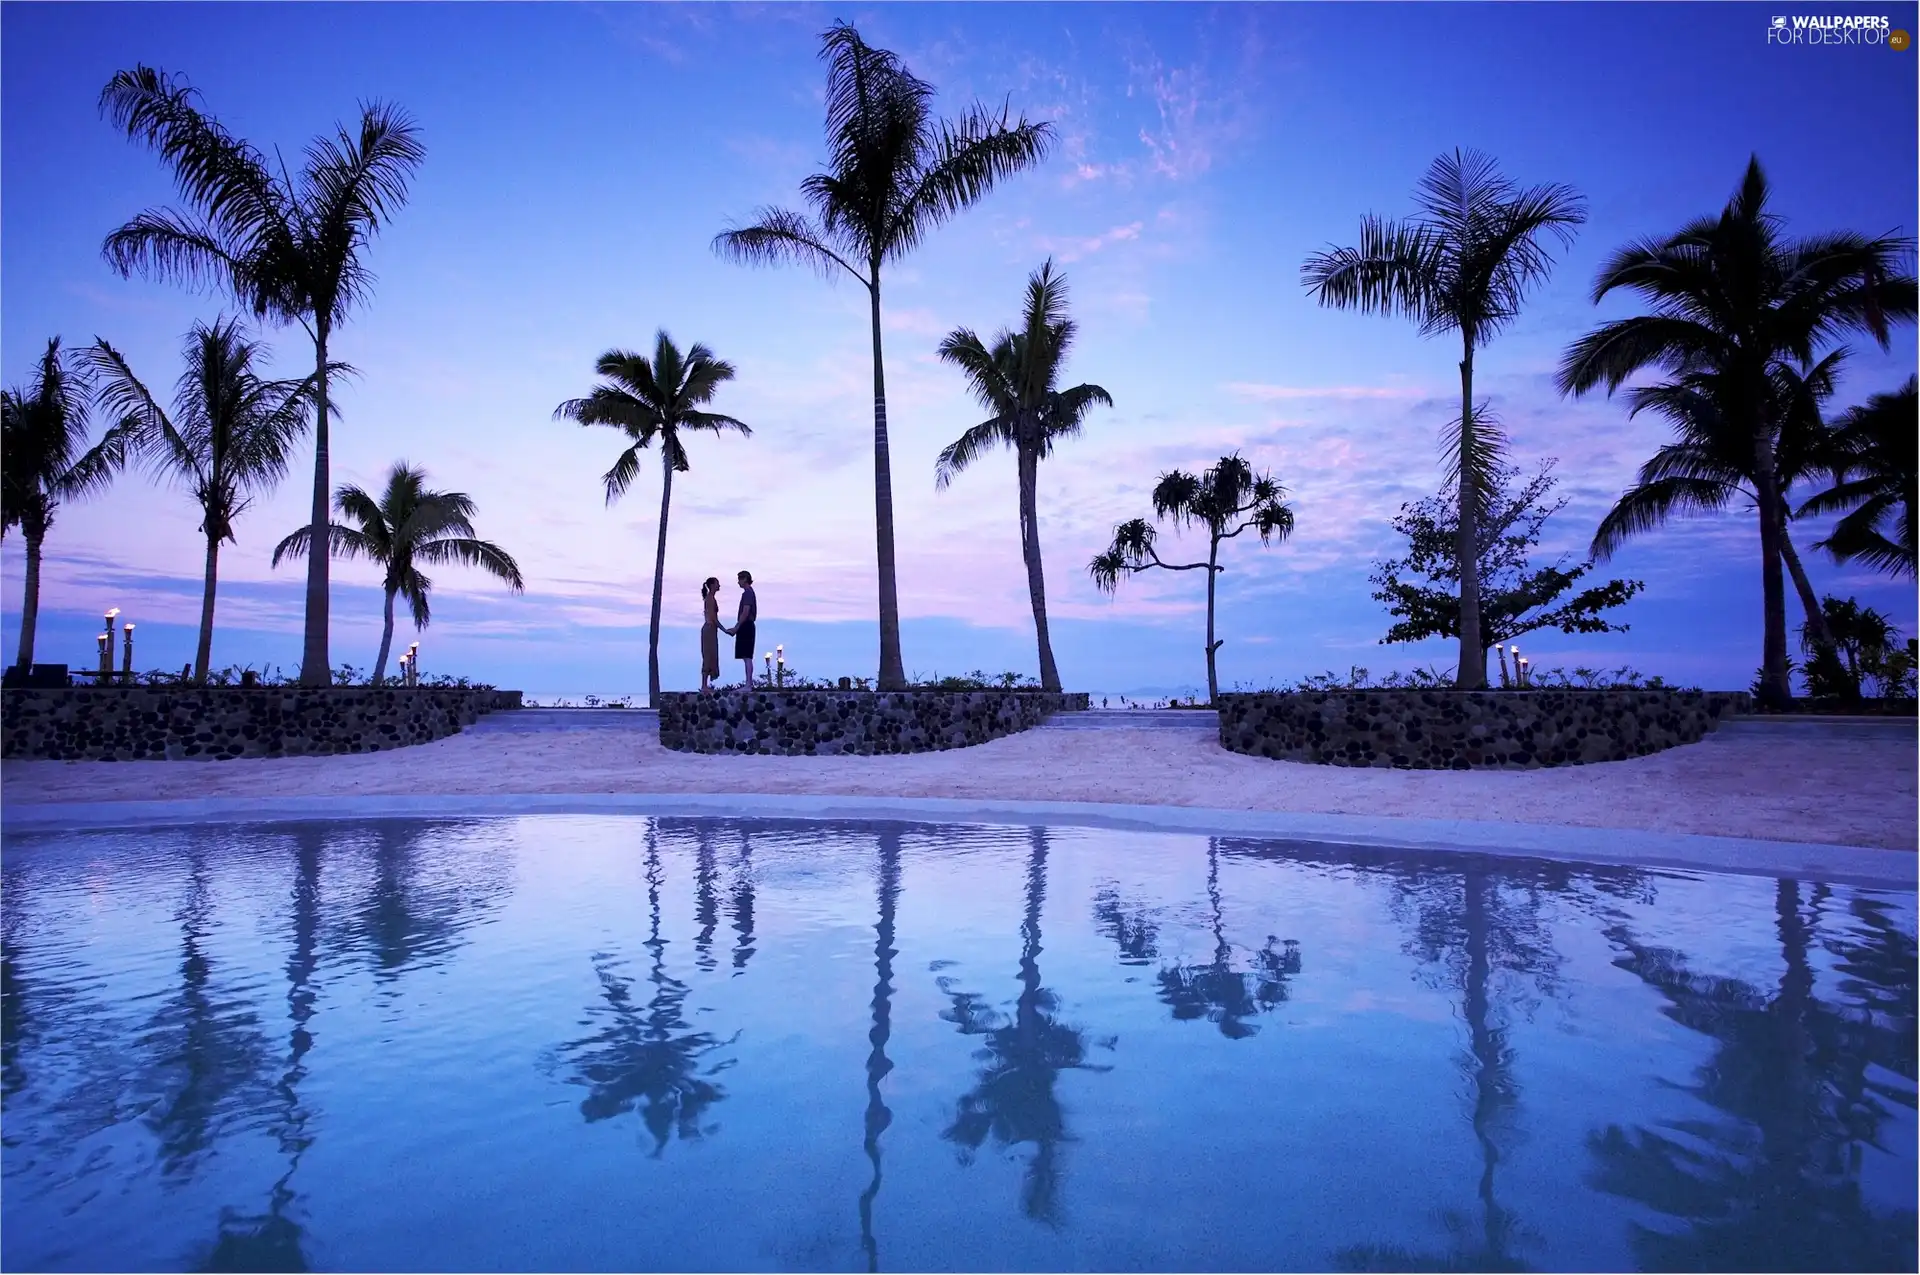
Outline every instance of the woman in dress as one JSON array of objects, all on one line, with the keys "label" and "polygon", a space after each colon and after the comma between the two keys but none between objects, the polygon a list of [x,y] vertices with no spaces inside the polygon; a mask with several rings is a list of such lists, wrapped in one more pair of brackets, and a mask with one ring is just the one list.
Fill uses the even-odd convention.
[{"label": "woman in dress", "polygon": [[720,675],[720,664],[718,639],[720,628],[717,596],[720,586],[718,578],[710,577],[703,583],[701,591],[703,602],[703,622],[700,632],[701,678],[701,692],[712,690],[712,680]]}]

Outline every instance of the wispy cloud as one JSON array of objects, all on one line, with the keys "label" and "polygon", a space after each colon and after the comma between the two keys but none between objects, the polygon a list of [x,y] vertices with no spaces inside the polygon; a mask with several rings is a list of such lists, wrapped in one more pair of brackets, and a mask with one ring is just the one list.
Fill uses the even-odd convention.
[{"label": "wispy cloud", "polygon": [[1071,236],[1063,237],[1041,236],[1035,238],[1035,245],[1062,263],[1070,263],[1084,259],[1112,245],[1137,241],[1144,227],[1144,222],[1136,220],[1090,236]]},{"label": "wispy cloud", "polygon": [[1315,400],[1417,400],[1427,397],[1431,391],[1411,386],[1300,386],[1239,382],[1228,382],[1221,388],[1236,397],[1256,401]]}]

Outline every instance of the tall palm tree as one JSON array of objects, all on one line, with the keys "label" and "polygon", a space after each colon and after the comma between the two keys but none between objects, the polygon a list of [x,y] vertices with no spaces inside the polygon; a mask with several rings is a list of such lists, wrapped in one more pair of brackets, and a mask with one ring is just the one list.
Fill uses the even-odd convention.
[{"label": "tall palm tree", "polygon": [[1837,421],[1833,486],[1808,500],[1797,516],[1849,511],[1816,547],[1827,550],[1837,562],[1862,561],[1880,571],[1914,580],[1916,573],[1916,505],[1920,487],[1916,418],[1916,378],[1910,376],[1900,391],[1872,396],[1865,405],[1852,408]]},{"label": "tall palm tree", "polygon": [[[1672,422],[1678,437],[1642,465],[1635,482],[1601,520],[1589,552],[1597,560],[1612,556],[1628,538],[1660,526],[1674,514],[1719,511],[1742,498],[1758,511],[1764,482],[1755,472],[1756,459],[1749,428],[1738,414],[1739,393],[1730,376],[1717,372],[1701,372],[1628,391],[1629,417],[1650,410]],[[1836,349],[1804,373],[1785,364],[1775,368],[1769,387],[1771,417],[1776,421],[1768,459],[1769,485],[1781,496],[1820,469],[1832,455],[1830,435],[1819,408],[1831,394],[1844,351]],[[1832,645],[1818,598],[1794,547],[1784,516],[1775,529],[1779,554],[1800,598],[1807,626],[1817,648]]]},{"label": "tall palm tree", "polygon": [[[192,211],[145,210],[107,236],[102,254],[122,277],[135,273],[222,288],[256,317],[301,324],[314,344],[315,460],[309,536],[326,534],[330,481],[329,341],[353,308],[371,292],[372,276],[361,259],[368,242],[405,202],[410,178],[425,157],[415,126],[402,111],[379,103],[364,104],[357,135],[343,127],[309,142],[297,177],[203,112],[186,81],[140,64],[115,75],[102,92],[99,108],[115,127],[158,152]],[[301,681],[310,687],[330,684],[328,554],[309,558]]]},{"label": "tall palm tree", "polygon": [[[476,538],[471,521],[476,505],[466,493],[434,491],[426,486],[427,473],[400,460],[391,467],[385,488],[378,501],[357,485],[343,484],[334,495],[334,508],[353,525],[328,523],[329,552],[343,558],[365,557],[384,569],[383,587],[385,595],[383,635],[373,675],[375,686],[382,681],[393,635],[395,598],[405,596],[417,630],[429,625],[431,580],[419,570],[419,566],[452,563],[480,568],[520,592],[525,586],[515,559],[496,544]],[[303,526],[283,539],[275,549],[272,564],[309,553],[312,529]]]},{"label": "tall palm tree", "polygon": [[33,664],[43,544],[59,504],[103,491],[125,463],[134,440],[133,432],[117,424],[88,448],[93,389],[85,362],[62,353],[60,339],[51,338],[28,385],[0,391],[0,453],[5,456],[0,476],[0,537],[18,525],[26,542],[25,584],[17,662],[23,670]]},{"label": "tall palm tree", "polygon": [[971,329],[956,328],[939,345],[938,356],[962,370],[977,400],[994,415],[970,429],[941,452],[936,463],[936,486],[944,489],[956,474],[998,443],[1015,449],[1022,548],[1037,636],[1041,684],[1046,691],[1061,690],[1047,623],[1043,568],[1037,528],[1037,468],[1058,439],[1077,435],[1087,413],[1096,405],[1113,406],[1109,393],[1099,385],[1083,384],[1062,390],[1057,387],[1061,367],[1078,327],[1067,315],[1065,279],[1054,274],[1051,258],[1029,280],[1021,330],[1000,330],[990,350]]},{"label": "tall palm tree", "polygon": [[627,490],[639,473],[639,452],[660,438],[663,482],[650,615],[648,666],[650,707],[657,707],[660,693],[659,644],[668,522],[673,473],[688,471],[689,463],[681,437],[681,430],[737,431],[750,436],[751,428],[735,418],[702,410],[723,383],[734,378],[736,369],[698,342],[682,355],[665,330],[658,331],[653,359],[621,349],[608,350],[596,362],[596,372],[606,380],[586,397],[563,402],[554,412],[555,418],[622,429],[632,441],[603,478],[608,506]]},{"label": "tall palm tree", "polygon": [[1557,378],[1562,394],[1583,394],[1604,383],[1610,395],[1631,376],[1651,367],[1681,378],[1696,373],[1722,373],[1722,411],[1745,428],[1761,518],[1764,624],[1761,700],[1776,706],[1790,701],[1782,546],[1787,507],[1771,460],[1782,423],[1776,386],[1782,371],[1813,365],[1822,350],[1846,333],[1865,333],[1887,348],[1891,323],[1915,314],[1915,279],[1904,270],[1913,242],[1893,235],[1870,239],[1847,231],[1797,240],[1785,238],[1780,217],[1768,211],[1769,183],[1754,156],[1738,189],[1718,217],[1696,219],[1668,238],[1630,243],[1604,264],[1591,295],[1596,303],[1617,290],[1631,290],[1650,306],[1651,313],[1605,324],[1578,340],[1565,354]]},{"label": "tall palm tree", "polygon": [[825,94],[829,169],[804,179],[801,190],[815,217],[779,208],[761,208],[753,224],[724,231],[713,240],[717,252],[754,265],[790,262],[811,266],[830,279],[844,271],[859,281],[869,295],[874,393],[874,450],[880,656],[877,684],[880,690],[901,690],[906,681],[900,648],[889,443],[881,338],[881,267],[904,257],[936,226],[983,197],[997,181],[1038,163],[1052,139],[1052,126],[973,106],[955,121],[936,121],[930,110],[934,87],[912,75],[895,54],[868,45],[853,26],[841,21],[823,34],[821,56],[829,67]]},{"label": "tall palm tree", "polygon": [[1457,485],[1461,513],[1457,537],[1461,598],[1457,686],[1476,690],[1487,684],[1479,609],[1477,518],[1484,506],[1486,474],[1498,461],[1504,439],[1483,404],[1474,404],[1473,381],[1475,353],[1515,318],[1529,288],[1545,279],[1553,260],[1544,240],[1550,234],[1565,246],[1585,217],[1584,199],[1568,185],[1554,183],[1520,189],[1499,173],[1493,158],[1469,149],[1436,158],[1417,186],[1415,201],[1421,211],[1411,220],[1395,221],[1370,215],[1363,221],[1359,246],[1316,252],[1303,266],[1302,281],[1324,306],[1412,318],[1425,336],[1457,331],[1461,341],[1461,411],[1448,439],[1449,482]]},{"label": "tall palm tree", "polygon": [[1114,593],[1122,576],[1153,568],[1181,571],[1200,569],[1207,571],[1207,672],[1210,703],[1218,703],[1216,652],[1225,640],[1215,638],[1216,582],[1220,544],[1252,528],[1264,544],[1287,540],[1294,527],[1293,510],[1281,500],[1287,492],[1268,474],[1256,474],[1244,459],[1232,453],[1198,477],[1176,470],[1163,474],[1151,494],[1156,518],[1169,517],[1177,528],[1196,522],[1208,529],[1209,551],[1207,561],[1181,564],[1163,562],[1156,551],[1157,530],[1145,519],[1133,519],[1116,526],[1111,547],[1091,561],[1089,570],[1096,587],[1105,592]]},{"label": "tall palm tree", "polygon": [[195,324],[183,343],[185,369],[177,384],[173,414],[169,415],[133,372],[122,354],[100,338],[87,354],[99,381],[102,405],[136,433],[155,470],[186,486],[201,509],[206,546],[201,617],[194,667],[195,681],[205,681],[210,661],[220,544],[236,539],[232,524],[256,494],[272,489],[286,473],[295,441],[309,427],[313,380],[268,380],[256,371],[266,352],[260,343],[248,340],[235,320],[219,320],[213,325]]}]

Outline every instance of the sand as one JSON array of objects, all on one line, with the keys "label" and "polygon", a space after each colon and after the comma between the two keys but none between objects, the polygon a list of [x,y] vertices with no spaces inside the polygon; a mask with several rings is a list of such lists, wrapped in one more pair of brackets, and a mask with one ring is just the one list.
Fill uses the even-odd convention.
[{"label": "sand", "polygon": [[1915,850],[1917,737],[1911,732],[1830,739],[1795,731],[1727,731],[1699,743],[1624,762],[1531,771],[1441,772],[1340,768],[1270,761],[1227,752],[1207,732],[1163,729],[1040,730],[943,753],[882,757],[771,757],[687,755],[664,750],[649,731],[584,728],[518,732],[479,730],[406,750],[339,757],[160,762],[9,762],[0,768],[0,799],[44,803],[183,798],[500,793],[766,793],[1143,803],[1223,809],[1485,820],[1538,825],[1629,829]]}]

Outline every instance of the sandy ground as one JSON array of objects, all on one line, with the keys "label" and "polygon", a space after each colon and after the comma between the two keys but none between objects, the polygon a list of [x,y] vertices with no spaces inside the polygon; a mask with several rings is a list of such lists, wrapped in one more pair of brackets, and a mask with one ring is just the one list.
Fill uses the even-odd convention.
[{"label": "sandy ground", "polygon": [[687,755],[663,750],[649,731],[592,729],[469,733],[401,751],[339,757],[160,762],[10,762],[0,768],[0,797],[7,802],[68,802],[183,798],[494,793],[771,793],[1146,803],[1213,808],[1485,820],[1546,825],[1634,829],[1915,850],[1916,844],[1916,740],[1912,733],[1882,738],[1804,738],[1751,731],[1712,736],[1697,744],[1626,762],[1519,772],[1441,772],[1356,769],[1278,762],[1229,753],[1204,731],[1131,729],[1028,732],[969,749],[909,756],[808,758]]}]

